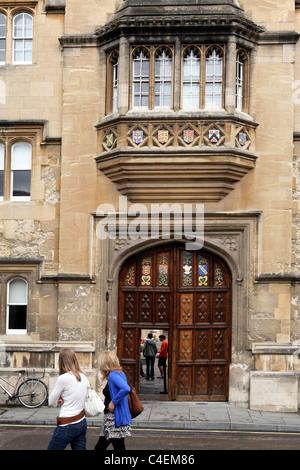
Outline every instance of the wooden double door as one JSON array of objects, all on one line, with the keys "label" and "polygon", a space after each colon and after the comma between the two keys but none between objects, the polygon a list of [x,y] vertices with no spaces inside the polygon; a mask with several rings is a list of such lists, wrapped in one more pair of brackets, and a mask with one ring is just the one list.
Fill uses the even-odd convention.
[{"label": "wooden double door", "polygon": [[229,368],[231,355],[231,276],[229,268],[220,258],[205,251],[186,251],[183,245],[171,245],[156,248],[136,255],[127,261],[121,269],[119,281],[118,346],[118,354],[124,370],[132,384],[139,390],[139,371],[141,330],[150,329],[167,330],[169,346],[168,369],[168,400],[228,401]]}]

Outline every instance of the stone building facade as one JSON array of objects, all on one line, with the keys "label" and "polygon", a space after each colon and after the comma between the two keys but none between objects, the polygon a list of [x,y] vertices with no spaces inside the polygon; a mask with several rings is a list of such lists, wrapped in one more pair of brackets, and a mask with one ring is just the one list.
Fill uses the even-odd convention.
[{"label": "stone building facade", "polygon": [[[142,332],[153,329],[166,332],[169,342],[168,389],[163,399],[210,401],[226,400],[239,406],[276,411],[298,410],[300,359],[300,53],[300,2],[296,0],[118,0],[0,0],[0,339],[2,347],[1,374],[24,368],[44,369],[50,390],[57,374],[57,355],[62,346],[74,347],[93,384],[101,386],[97,372],[97,356],[106,347],[117,351],[128,377],[141,391],[140,366],[140,343]],[[198,249],[187,242],[197,232],[199,212],[205,229]],[[163,224],[169,211],[171,216],[167,235]],[[181,230],[183,219],[190,231]]]}]

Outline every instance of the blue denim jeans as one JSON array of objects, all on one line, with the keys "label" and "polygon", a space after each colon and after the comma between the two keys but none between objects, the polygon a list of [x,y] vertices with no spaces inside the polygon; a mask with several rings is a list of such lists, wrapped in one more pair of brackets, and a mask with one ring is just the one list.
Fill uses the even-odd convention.
[{"label": "blue denim jeans", "polygon": [[86,441],[87,423],[85,418],[78,423],[71,424],[64,426],[57,426],[54,431],[50,442],[48,446],[47,450],[64,450],[70,443],[72,450],[86,450]]}]

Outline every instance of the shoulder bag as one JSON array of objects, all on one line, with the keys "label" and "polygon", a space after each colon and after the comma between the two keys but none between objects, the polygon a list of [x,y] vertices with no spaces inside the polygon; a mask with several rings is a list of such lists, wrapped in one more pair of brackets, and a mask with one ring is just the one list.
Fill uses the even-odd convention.
[{"label": "shoulder bag", "polygon": [[128,400],[129,408],[132,418],[133,419],[143,412],[144,408],[140,400],[134,387],[131,387],[131,390],[128,395]]},{"label": "shoulder bag", "polygon": [[90,387],[89,387],[87,391],[87,393],[84,405],[85,415],[91,417],[96,416],[104,411],[105,406],[102,400],[96,392],[95,390]]}]

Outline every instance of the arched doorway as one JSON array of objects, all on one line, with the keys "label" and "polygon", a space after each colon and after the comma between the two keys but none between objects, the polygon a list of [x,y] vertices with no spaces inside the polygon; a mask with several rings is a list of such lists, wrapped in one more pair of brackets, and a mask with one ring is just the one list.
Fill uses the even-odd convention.
[{"label": "arched doorway", "polygon": [[[168,389],[167,398],[171,400],[228,401],[229,368],[231,356],[231,274],[228,267],[221,258],[206,251],[186,251],[183,245],[169,245],[154,248],[136,255],[126,261],[121,270],[119,280],[118,347],[118,354],[125,372],[132,384],[140,391],[140,346],[141,330],[166,330],[169,342],[168,375]],[[158,394],[157,399],[163,398]]]}]

